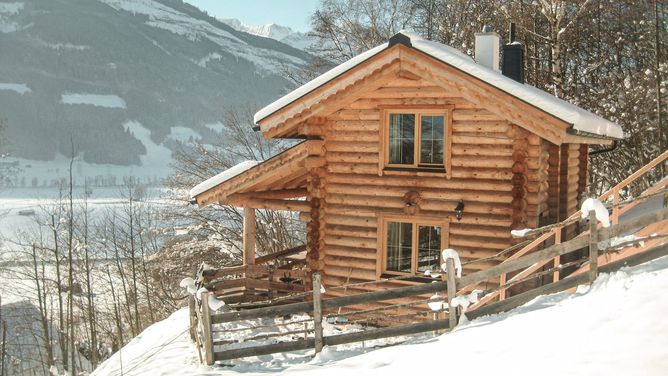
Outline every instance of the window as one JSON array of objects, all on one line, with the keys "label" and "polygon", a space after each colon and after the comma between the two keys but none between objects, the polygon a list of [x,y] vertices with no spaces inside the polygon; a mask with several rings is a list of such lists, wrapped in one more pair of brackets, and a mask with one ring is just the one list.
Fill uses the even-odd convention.
[{"label": "window", "polygon": [[382,169],[395,170],[420,170],[449,172],[449,147],[451,131],[451,108],[439,109],[423,109],[407,107],[405,108],[391,108],[385,109],[384,122],[381,137],[381,162],[379,174],[382,175]]},{"label": "window", "polygon": [[381,222],[380,237],[383,253],[381,269],[381,273],[393,274],[422,275],[426,270],[435,271],[440,269],[441,261],[441,250],[447,247],[446,239],[448,232],[447,224],[441,220],[422,218],[411,220],[404,217],[385,217]]}]

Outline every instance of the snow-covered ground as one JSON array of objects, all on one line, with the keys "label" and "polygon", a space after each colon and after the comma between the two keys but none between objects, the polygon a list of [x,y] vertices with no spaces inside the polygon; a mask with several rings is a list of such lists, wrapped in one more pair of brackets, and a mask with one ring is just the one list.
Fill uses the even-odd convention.
[{"label": "snow-covered ground", "polygon": [[[82,186],[87,180],[92,187],[119,187],[124,185],[124,180],[131,179],[142,184],[154,186],[158,184],[171,173],[170,163],[172,159],[172,151],[162,143],[156,143],[151,137],[151,131],[139,122],[131,120],[122,124],[123,129],[131,133],[146,149],[146,153],[140,156],[141,165],[122,165],[90,163],[83,161],[81,155],[76,158],[73,164],[73,177],[75,186]],[[60,183],[67,181],[69,173],[70,158],[57,153],[54,159],[44,161],[10,157],[4,158],[3,162],[14,165],[18,170],[12,181],[14,188],[29,191],[34,188],[49,188],[57,194]],[[203,138],[198,133],[188,128],[176,126],[171,128],[169,139],[186,142]],[[0,199],[6,195],[0,190]],[[32,193],[27,193],[25,197],[31,197]],[[111,100],[107,105],[111,105],[115,102]],[[97,102],[100,107],[103,102]],[[121,102],[122,98],[116,97]]]},{"label": "snow-covered ground", "polygon": [[488,375],[665,375],[668,371],[668,322],[664,317],[668,309],[668,256],[643,265],[600,276],[592,286],[581,286],[575,294],[563,293],[540,297],[510,312],[481,318],[457,327],[454,332],[438,337],[421,336],[401,345],[373,350],[360,344],[327,348],[313,359],[312,351],[260,356],[234,366],[207,367],[199,364],[196,350],[188,338],[188,310],[180,310],[167,319],[150,327],[97,369],[94,375],[115,375],[119,374],[130,375],[260,375],[268,372],[289,375],[313,374],[338,376],[352,371],[363,375],[425,374],[438,373]]},{"label": "snow-covered ground", "polygon": [[126,103],[123,99],[116,95],[79,93],[64,93],[61,97],[61,101],[63,104],[78,105],[89,105],[107,108],[113,108],[126,109]]},{"label": "snow-covered ground", "polygon": [[13,91],[21,95],[28,93],[32,91],[26,84],[22,83],[23,84],[13,83],[0,83],[0,90],[11,91]]}]

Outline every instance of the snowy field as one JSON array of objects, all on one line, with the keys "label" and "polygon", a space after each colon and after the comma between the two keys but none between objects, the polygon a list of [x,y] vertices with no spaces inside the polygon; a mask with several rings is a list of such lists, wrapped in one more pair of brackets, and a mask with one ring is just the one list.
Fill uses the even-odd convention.
[{"label": "snowy field", "polygon": [[664,317],[668,309],[668,256],[643,265],[600,276],[593,286],[580,286],[575,294],[563,293],[540,297],[510,312],[481,318],[457,327],[453,333],[434,338],[423,336],[404,344],[375,350],[356,344],[326,348],[313,359],[312,351],[260,356],[234,366],[199,366],[197,351],[188,338],[188,310],[177,311],[169,318],[150,327],[97,369],[94,375],[264,375],[268,373],[287,375],[313,374],[338,376],[352,372],[367,375],[424,374],[438,373],[488,375],[668,375],[668,322]]}]

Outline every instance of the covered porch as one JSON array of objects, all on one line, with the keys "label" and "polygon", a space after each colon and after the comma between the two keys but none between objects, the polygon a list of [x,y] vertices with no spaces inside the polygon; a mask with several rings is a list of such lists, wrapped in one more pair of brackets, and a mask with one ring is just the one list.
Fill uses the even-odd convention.
[{"label": "covered porch", "polygon": [[[307,223],[306,228],[308,234],[312,233],[312,221],[314,213],[318,215],[318,198],[313,194],[314,178],[314,170],[323,165],[324,161],[321,156],[323,146],[320,140],[305,140],[265,161],[244,161],[197,185],[189,193],[197,204],[203,206],[213,204],[232,206],[243,209],[242,260],[241,265],[215,270],[200,269],[197,274],[198,284],[208,288],[216,297],[230,303],[249,303],[278,298],[297,292],[309,290],[310,276],[305,266],[313,257],[313,253],[304,245],[268,254],[257,256],[257,214],[259,210],[267,210],[295,212],[300,221]],[[280,259],[284,262],[278,267],[270,267],[266,265]]]}]

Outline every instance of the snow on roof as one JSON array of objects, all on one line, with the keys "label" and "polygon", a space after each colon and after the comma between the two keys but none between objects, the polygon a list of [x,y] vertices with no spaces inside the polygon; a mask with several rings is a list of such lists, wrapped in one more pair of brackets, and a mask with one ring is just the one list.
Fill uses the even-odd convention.
[{"label": "snow on roof", "polygon": [[260,161],[251,160],[247,160],[236,165],[204,181],[200,183],[194,187],[190,190],[190,197],[193,198],[210,189],[246,171],[259,164]]},{"label": "snow on roof", "polygon": [[319,76],[300,87],[296,89],[272,103],[261,109],[254,115],[254,122],[256,123],[272,114],[326,83],[351,69],[370,58],[383,51],[389,44],[385,43],[354,57]]},{"label": "snow on roof", "polygon": [[[579,107],[532,86],[520,83],[476,62],[471,58],[454,48],[443,44],[423,39],[412,33],[401,31],[400,33],[408,37],[413,48],[483,81],[572,125],[575,130],[601,136],[622,139],[625,134],[620,126]],[[347,61],[300,87],[257,112],[253,118],[256,123],[319,87],[379,53],[388,47],[388,43],[384,43]]]}]

